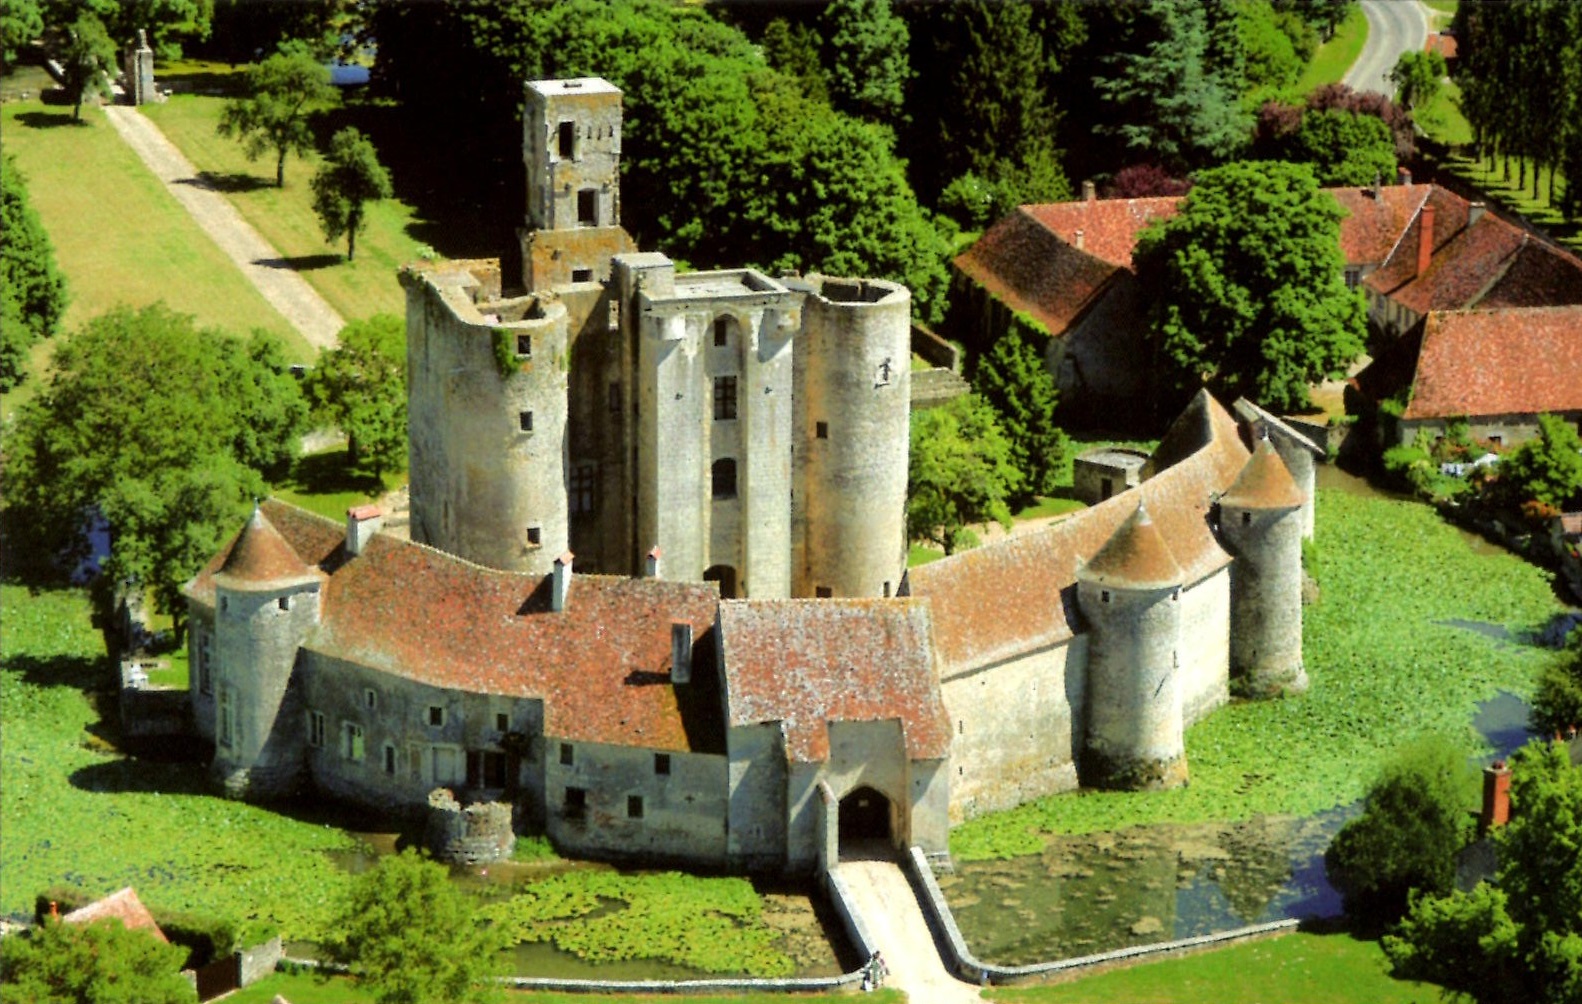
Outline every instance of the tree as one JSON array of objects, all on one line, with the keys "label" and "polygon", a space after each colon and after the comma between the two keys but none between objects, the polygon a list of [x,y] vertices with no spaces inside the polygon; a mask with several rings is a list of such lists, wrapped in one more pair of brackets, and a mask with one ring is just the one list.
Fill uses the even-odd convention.
[{"label": "tree", "polygon": [[1397,161],[1408,161],[1415,155],[1415,127],[1410,115],[1387,97],[1375,91],[1358,92],[1341,82],[1317,88],[1309,94],[1305,104],[1308,112],[1335,109],[1378,118],[1388,126],[1394,139]]},{"label": "tree", "polygon": [[1518,751],[1511,763],[1511,821],[1494,835],[1497,862],[1495,886],[1416,899],[1397,930],[1384,938],[1381,944],[1399,976],[1428,980],[1487,1001],[1532,1001],[1541,1004],[1575,1004],[1582,996],[1582,855],[1582,767],[1572,764],[1565,744],[1537,741]]},{"label": "tree", "polygon": [[144,930],[130,930],[115,918],[87,924],[69,924],[58,920],[50,920],[26,933],[0,938],[0,997],[37,1004],[186,1004],[198,1001],[194,988],[179,974],[186,953],[181,947],[160,941]]},{"label": "tree", "polygon": [[1543,414],[1538,417],[1539,436],[1522,443],[1504,457],[1499,466],[1498,487],[1513,507],[1532,500],[1557,510],[1566,510],[1582,502],[1582,439],[1571,424],[1558,416]]},{"label": "tree", "polygon": [[1573,629],[1567,649],[1540,674],[1531,704],[1530,725],[1540,735],[1552,734],[1571,727],[1582,725],[1582,630]]},{"label": "tree", "polygon": [[58,34],[52,49],[63,70],[63,84],[73,103],[73,118],[80,121],[81,105],[91,96],[109,96],[109,78],[115,64],[115,46],[100,20],[91,13],[82,13]]},{"label": "tree", "polygon": [[490,1000],[497,938],[478,921],[465,895],[453,886],[444,867],[410,849],[380,859],[376,867],[359,876],[333,929],[337,932],[327,951],[334,960],[347,965],[357,983],[371,991],[376,1004],[447,1004]]},{"label": "tree", "polygon": [[90,513],[102,514],[111,527],[111,553],[102,570],[111,582],[139,581],[153,590],[156,608],[180,618],[186,606],[179,590],[234,530],[250,501],[264,493],[260,470],[279,466],[290,454],[305,423],[306,407],[278,349],[261,333],[247,343],[197,326],[192,318],[156,305],[138,311],[116,308],[67,336],[56,351],[49,381],[19,412],[8,443],[6,500],[34,534],[30,543],[48,554],[80,558],[85,547],[81,528]]},{"label": "tree", "polygon": [[317,416],[338,426],[348,434],[350,464],[370,464],[377,478],[387,469],[400,467],[405,463],[407,446],[405,363],[405,325],[401,318],[387,314],[348,324],[340,333],[338,346],[322,354],[306,385]]},{"label": "tree", "polygon": [[967,542],[967,525],[994,520],[1009,529],[1012,516],[1006,500],[1020,487],[1020,475],[1012,461],[1011,444],[999,426],[992,405],[974,393],[953,399],[949,404],[915,413],[911,422],[907,522],[910,539],[933,542],[950,554]]},{"label": "tree", "polygon": [[808,25],[777,17],[767,25],[761,42],[766,60],[774,68],[800,86],[803,96],[816,103],[827,104],[830,98],[819,54],[820,40],[816,31]]},{"label": "tree", "polygon": [[1390,130],[1381,119],[1338,109],[1305,112],[1301,123],[1286,145],[1286,159],[1311,165],[1319,184],[1325,186],[1366,186],[1393,181],[1396,173],[1395,144]]},{"label": "tree", "polygon": [[1389,75],[1389,80],[1397,86],[1395,101],[1407,108],[1414,110],[1433,101],[1440,89],[1440,83],[1446,74],[1446,64],[1442,55],[1436,51],[1407,51],[1401,55]]},{"label": "tree", "polygon": [[1450,891],[1454,878],[1454,856],[1471,833],[1467,809],[1475,797],[1474,779],[1464,750],[1448,740],[1429,738],[1405,747],[1386,763],[1367,794],[1363,813],[1342,826],[1325,854],[1325,868],[1331,882],[1344,894],[1348,914],[1390,920],[1405,912],[1412,891],[1436,896]]},{"label": "tree", "polygon": [[6,236],[0,244],[0,307],[5,313],[4,323],[0,323],[0,392],[7,392],[19,384],[24,377],[28,350],[38,341],[56,335],[66,304],[65,282],[56,268],[53,251],[47,234],[28,200],[24,180],[11,156],[0,159],[0,232]]},{"label": "tree", "polygon": [[180,38],[204,39],[209,33],[213,4],[212,0],[42,0],[45,24],[67,24],[85,12],[100,20],[113,44],[124,49],[136,41],[139,30],[146,31],[151,46],[163,60],[178,58],[181,53]]},{"label": "tree", "polygon": [[974,389],[992,405],[998,416],[999,424],[1010,444],[1012,463],[1021,475],[1020,490],[1013,496],[1019,500],[1030,500],[1031,496],[1051,493],[1055,488],[1070,441],[1054,422],[1054,411],[1057,401],[1055,382],[1036,343],[1020,334],[1027,326],[1017,324],[997,340],[990,350],[978,360],[973,378]]},{"label": "tree", "polygon": [[42,13],[38,0],[5,0],[0,6],[0,73],[7,73],[14,64],[18,50],[23,46],[39,38],[44,28]]},{"label": "tree", "polygon": [[1367,321],[1361,292],[1345,286],[1339,239],[1340,206],[1319,189],[1309,167],[1277,162],[1241,162],[1202,172],[1175,216],[1142,232],[1134,258],[1141,288],[1154,292],[1149,314],[1152,339],[1166,379],[1186,393],[1205,384],[1225,400],[1245,395],[1275,410],[1298,410],[1308,405],[1308,384],[1341,374],[1363,349]]},{"label": "tree", "polygon": [[277,161],[277,187],[283,187],[285,162],[289,152],[305,157],[313,148],[313,136],[306,117],[313,108],[333,101],[336,93],[330,83],[329,69],[302,42],[286,42],[278,51],[247,71],[246,84],[251,96],[226,101],[216,127],[219,136],[239,138],[248,160],[256,160],[266,152],[274,151]]},{"label": "tree", "polygon": [[831,63],[829,76],[833,86],[834,104],[841,110],[883,123],[893,121],[901,112],[906,84],[911,73],[908,61],[908,32],[906,23],[892,11],[890,0],[832,0],[824,12]]},{"label": "tree", "polygon": [[313,205],[327,240],[333,241],[344,235],[347,239],[347,261],[354,260],[356,234],[364,227],[365,203],[390,197],[393,191],[388,173],[379,161],[373,144],[355,127],[345,127],[333,136],[325,163],[312,179]]}]

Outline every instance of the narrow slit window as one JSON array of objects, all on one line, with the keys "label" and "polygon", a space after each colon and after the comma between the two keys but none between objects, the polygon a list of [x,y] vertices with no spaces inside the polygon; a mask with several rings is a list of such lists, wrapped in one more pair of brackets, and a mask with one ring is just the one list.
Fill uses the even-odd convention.
[{"label": "narrow slit window", "polygon": [[827,421],[818,421],[816,424],[816,439],[828,439],[829,435],[829,426]]},{"label": "narrow slit window", "polygon": [[532,432],[534,427],[533,412],[530,410],[524,410],[519,412],[519,429],[523,432]]},{"label": "narrow slit window", "polygon": [[575,146],[576,127],[574,121],[561,121],[558,125],[558,155],[562,158],[570,158],[574,156]]},{"label": "narrow slit window", "polygon": [[516,335],[516,356],[525,358],[532,356],[532,338],[531,334],[520,333]]}]

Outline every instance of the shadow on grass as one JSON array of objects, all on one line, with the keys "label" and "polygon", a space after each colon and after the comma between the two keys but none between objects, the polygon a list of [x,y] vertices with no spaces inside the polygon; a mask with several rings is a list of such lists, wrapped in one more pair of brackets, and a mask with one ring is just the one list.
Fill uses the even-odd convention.
[{"label": "shadow on grass", "polygon": [[87,124],[74,118],[70,112],[54,112],[31,111],[21,113],[15,116],[15,121],[30,128],[41,129],[47,129],[65,126],[83,126]]},{"label": "shadow on grass", "polygon": [[86,692],[107,691],[113,686],[108,662],[101,658],[65,655],[36,656],[32,655],[14,655],[5,660],[5,670],[20,677],[20,682],[40,687],[66,686]]},{"label": "shadow on grass", "polygon": [[250,173],[200,171],[197,177],[180,179],[180,183],[228,194],[252,192],[275,186],[266,179]]},{"label": "shadow on grass", "polygon": [[301,272],[318,270],[343,263],[345,259],[341,255],[332,253],[287,257],[259,259],[253,263],[264,267]]},{"label": "shadow on grass", "polygon": [[128,756],[77,769],[68,776],[69,784],[81,791],[108,794],[147,794],[194,795],[217,794],[208,779],[206,764],[199,762],[163,762],[146,758]]},{"label": "shadow on grass", "polygon": [[343,449],[301,456],[296,460],[290,477],[281,483],[280,487],[307,495],[326,495],[348,493],[362,493],[375,498],[385,491],[381,480],[368,471],[350,467],[347,451]]}]

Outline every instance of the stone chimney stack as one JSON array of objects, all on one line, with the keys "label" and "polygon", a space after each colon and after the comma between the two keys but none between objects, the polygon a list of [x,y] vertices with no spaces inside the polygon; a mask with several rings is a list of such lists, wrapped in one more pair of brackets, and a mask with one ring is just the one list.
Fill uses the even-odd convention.
[{"label": "stone chimney stack", "polygon": [[1482,836],[1492,829],[1503,825],[1509,820],[1509,793],[1511,772],[1504,760],[1497,760],[1483,771],[1483,796],[1479,822],[1479,832]]},{"label": "stone chimney stack", "polygon": [[1092,203],[1096,201],[1096,187],[1093,181],[1091,179],[1082,181],[1081,189],[1083,202]]},{"label": "stone chimney stack", "polygon": [[1085,230],[1078,228],[1074,234],[1074,245],[1076,249],[1081,250],[1085,249]]},{"label": "stone chimney stack", "polygon": [[1469,204],[1468,227],[1476,224],[1484,215],[1486,211],[1486,203],[1479,201],[1474,201]]},{"label": "stone chimney stack", "polygon": [[660,548],[656,545],[648,551],[645,560],[645,577],[652,579],[662,578],[662,553]]},{"label": "stone chimney stack", "polygon": [[1426,273],[1430,265],[1434,242],[1435,208],[1430,205],[1424,205],[1420,214],[1419,239],[1416,274],[1420,276]]},{"label": "stone chimney stack", "polygon": [[556,612],[564,611],[568,600],[572,577],[574,554],[568,550],[555,560],[552,572],[551,593],[551,609]]},{"label": "stone chimney stack", "polygon": [[1413,184],[1412,173],[1407,167],[1402,166],[1398,168],[1398,183],[1403,186],[1409,187]]},{"label": "stone chimney stack", "polygon": [[370,504],[348,508],[345,544],[345,549],[348,556],[360,555],[373,535],[381,529],[384,515],[377,505]]},{"label": "stone chimney stack", "polygon": [[692,651],[693,639],[692,626],[684,622],[673,622],[671,627],[672,653],[671,682],[676,685],[689,683],[692,665]]}]

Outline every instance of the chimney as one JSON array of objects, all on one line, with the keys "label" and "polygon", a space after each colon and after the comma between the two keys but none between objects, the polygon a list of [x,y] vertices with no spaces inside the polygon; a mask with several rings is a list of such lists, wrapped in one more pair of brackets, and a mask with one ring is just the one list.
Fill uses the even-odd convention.
[{"label": "chimney", "polygon": [[1074,234],[1074,244],[1077,250],[1083,250],[1085,246],[1085,230],[1078,228]]},{"label": "chimney", "polygon": [[1509,794],[1511,771],[1503,760],[1497,760],[1483,771],[1483,791],[1482,808],[1479,819],[1479,833],[1484,836],[1491,829],[1504,825],[1509,820]]},{"label": "chimney", "polygon": [[1433,206],[1425,204],[1422,208],[1419,221],[1419,242],[1416,274],[1420,276],[1426,273],[1429,267],[1433,251],[1434,239],[1435,210]]},{"label": "chimney", "polygon": [[556,612],[564,611],[568,599],[572,576],[574,555],[568,551],[555,560],[552,573],[551,609]]},{"label": "chimney", "polygon": [[671,629],[672,651],[671,682],[677,685],[690,683],[693,635],[691,625],[684,622],[673,622]]},{"label": "chimney", "polygon": [[1469,227],[1475,224],[1482,218],[1486,211],[1486,203],[1479,201],[1469,202],[1468,222]]},{"label": "chimney", "polygon": [[656,545],[648,551],[645,560],[645,577],[653,579],[662,578],[661,549]]},{"label": "chimney", "polygon": [[1403,186],[1410,187],[1413,183],[1411,170],[1404,166],[1398,167],[1398,183]]},{"label": "chimney", "polygon": [[373,535],[381,529],[384,515],[377,505],[370,504],[348,508],[347,513],[345,549],[349,556],[360,555]]},{"label": "chimney", "polygon": [[1081,186],[1082,198],[1084,202],[1091,203],[1096,202],[1096,187],[1093,181],[1091,179],[1083,181]]}]

